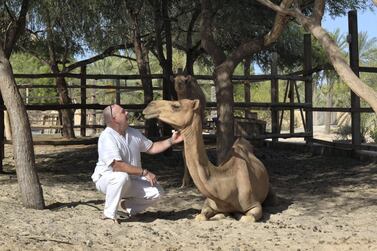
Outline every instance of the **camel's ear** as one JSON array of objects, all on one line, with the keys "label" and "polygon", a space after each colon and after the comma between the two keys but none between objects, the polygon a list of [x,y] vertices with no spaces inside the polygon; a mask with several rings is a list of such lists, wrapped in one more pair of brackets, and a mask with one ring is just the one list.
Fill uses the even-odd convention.
[{"label": "camel's ear", "polygon": [[194,99],[193,102],[193,110],[195,110],[199,109],[200,104],[200,100],[198,99]]},{"label": "camel's ear", "polygon": [[191,81],[192,80],[192,76],[191,75],[187,75],[187,81]]}]

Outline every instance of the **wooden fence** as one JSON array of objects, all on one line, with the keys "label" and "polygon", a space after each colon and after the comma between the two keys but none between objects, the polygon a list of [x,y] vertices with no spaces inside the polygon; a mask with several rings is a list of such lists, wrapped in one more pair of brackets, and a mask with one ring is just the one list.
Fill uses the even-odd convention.
[{"label": "wooden fence", "polygon": [[[287,75],[279,75],[277,68],[277,60],[276,53],[273,57],[270,75],[236,76],[231,77],[233,81],[245,81],[250,84],[265,81],[270,82],[271,86],[271,102],[236,102],[233,108],[241,110],[269,110],[271,113],[271,133],[254,137],[249,137],[249,139],[265,139],[269,138],[276,142],[279,138],[304,137],[307,143],[318,143],[336,146],[336,143],[331,142],[327,142],[313,138],[313,111],[330,112],[346,112],[351,113],[352,121],[352,144],[346,146],[355,149],[377,150],[377,147],[365,146],[361,145],[360,124],[360,113],[366,112],[370,113],[374,111],[370,108],[360,108],[360,99],[351,90],[351,108],[321,107],[313,107],[312,74],[316,71],[312,66],[312,61],[311,34],[305,34],[304,39],[304,50],[303,71],[294,73]],[[69,85],[68,88],[75,88],[80,89],[80,104],[70,104],[62,105],[54,104],[32,105],[29,104],[25,105],[27,110],[36,110],[40,111],[70,109],[81,109],[80,135],[85,136],[86,128],[98,128],[102,125],[87,125],[86,116],[87,109],[102,110],[109,104],[87,104],[87,89],[109,89],[116,90],[116,103],[120,104],[120,95],[121,91],[133,90],[143,90],[142,87],[130,86],[121,86],[120,81],[116,81],[116,85],[110,86],[88,85],[87,80],[113,79],[118,80],[140,80],[140,75],[130,75],[86,74],[86,66],[82,66],[79,74],[72,73],[50,74],[15,74],[16,79],[24,78],[29,79],[54,78],[58,77],[73,78],[80,79],[80,85]],[[360,67],[358,57],[357,45],[358,37],[356,11],[349,12],[350,62],[351,67],[357,75],[361,72],[370,72],[377,73],[377,68],[367,67]],[[299,108],[304,127],[304,132],[294,132],[294,121],[293,112]],[[281,124],[284,111],[290,111],[290,133],[281,134]],[[4,151],[4,117],[3,112],[0,112],[0,146]],[[147,104],[121,104],[127,109],[131,111],[141,111]],[[21,89],[24,88],[56,88],[56,85],[31,85],[26,84],[17,86]],[[286,81],[286,87],[283,102],[279,102],[279,85],[282,81]],[[304,82],[304,97],[301,101],[297,88],[297,82]],[[213,76],[201,75],[194,75],[197,80],[213,80]],[[163,74],[153,74],[147,77],[153,79],[163,79]],[[216,108],[216,102],[207,102],[207,108],[212,109]],[[0,99],[0,106],[4,111],[5,107]],[[295,94],[296,93],[298,102],[295,102]],[[154,87],[154,91],[162,89]],[[2,169],[2,164],[0,164],[0,172]]]}]

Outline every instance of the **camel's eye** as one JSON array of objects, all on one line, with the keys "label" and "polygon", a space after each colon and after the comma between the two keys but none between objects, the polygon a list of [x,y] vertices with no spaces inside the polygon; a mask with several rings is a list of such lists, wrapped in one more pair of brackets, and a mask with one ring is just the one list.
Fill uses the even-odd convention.
[{"label": "camel's eye", "polygon": [[180,108],[180,106],[176,104],[172,104],[171,106],[173,111],[178,111]]}]

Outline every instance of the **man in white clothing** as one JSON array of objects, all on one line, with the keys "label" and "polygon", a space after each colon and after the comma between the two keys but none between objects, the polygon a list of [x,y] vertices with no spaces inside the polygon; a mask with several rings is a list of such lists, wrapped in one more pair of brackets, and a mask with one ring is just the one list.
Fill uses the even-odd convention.
[{"label": "man in white clothing", "polygon": [[128,126],[128,112],[119,105],[114,104],[104,108],[103,115],[106,126],[105,130],[101,134],[98,141],[98,161],[92,177],[97,189],[106,195],[103,215],[102,219],[110,219],[119,224],[117,217],[118,204],[131,215],[141,212],[159,199],[162,195],[163,191],[157,181],[155,174],[141,167],[141,152],[145,152],[149,154],[155,154],[164,151],[173,145],[182,141],[183,139],[179,133],[174,132],[171,138],[156,142],[152,142],[136,129],[132,128]]}]

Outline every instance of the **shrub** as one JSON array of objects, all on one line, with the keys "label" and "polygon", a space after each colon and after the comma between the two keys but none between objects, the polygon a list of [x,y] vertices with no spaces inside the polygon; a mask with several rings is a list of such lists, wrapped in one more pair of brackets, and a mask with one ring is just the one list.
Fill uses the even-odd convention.
[{"label": "shrub", "polygon": [[370,130],[369,134],[372,139],[373,139],[374,143],[377,143],[377,127],[375,127],[375,128]]},{"label": "shrub", "polygon": [[338,139],[341,140],[347,140],[352,134],[352,129],[351,125],[349,125],[345,124],[347,125],[340,126],[336,132],[337,135],[338,133]]}]

